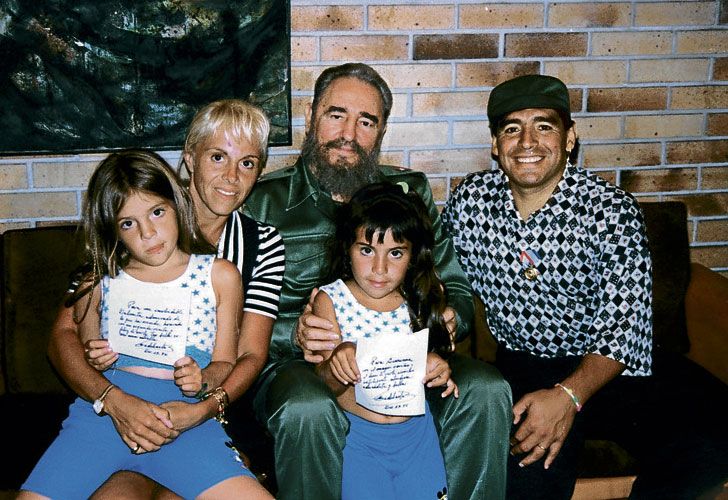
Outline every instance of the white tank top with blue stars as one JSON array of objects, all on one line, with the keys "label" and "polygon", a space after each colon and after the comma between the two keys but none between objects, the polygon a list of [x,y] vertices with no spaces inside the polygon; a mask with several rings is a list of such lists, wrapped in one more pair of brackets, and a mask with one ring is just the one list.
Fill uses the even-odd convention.
[{"label": "white tank top with blue stars", "polygon": [[360,338],[373,337],[383,333],[407,334],[412,333],[410,317],[407,305],[403,302],[399,307],[392,311],[381,312],[370,309],[359,303],[350,290],[342,280],[338,279],[333,283],[320,287],[332,300],[343,340],[355,342]]},{"label": "white tank top with blue stars", "polygon": [[[202,369],[210,363],[217,329],[216,322],[216,298],[212,283],[212,267],[215,259],[215,255],[202,255],[192,254],[185,272],[179,277],[171,281],[152,285],[159,285],[160,289],[175,286],[191,289],[191,301],[186,343],[186,355],[192,357]],[[121,354],[113,367],[141,366],[157,368],[170,369],[170,366],[145,360],[127,355]],[[107,274],[102,280],[101,321],[101,332],[102,338],[108,338],[108,316],[103,313],[107,308],[110,278]],[[129,280],[133,282],[139,281],[122,270],[113,280]]]}]

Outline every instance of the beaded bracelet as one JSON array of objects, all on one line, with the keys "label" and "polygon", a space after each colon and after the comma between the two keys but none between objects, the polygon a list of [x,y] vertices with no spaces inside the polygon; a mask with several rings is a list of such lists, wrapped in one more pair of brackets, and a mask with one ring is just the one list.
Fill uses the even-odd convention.
[{"label": "beaded bracelet", "polygon": [[572,389],[569,388],[559,383],[556,383],[555,386],[560,388],[567,393],[568,396],[570,397],[574,404],[577,412],[581,412],[582,406],[578,398]]},{"label": "beaded bracelet", "polygon": [[228,422],[225,417],[225,410],[229,403],[229,399],[227,394],[225,390],[221,387],[217,387],[203,395],[202,400],[205,400],[212,396],[216,401],[218,405],[217,413],[214,418],[221,424],[227,424]]}]

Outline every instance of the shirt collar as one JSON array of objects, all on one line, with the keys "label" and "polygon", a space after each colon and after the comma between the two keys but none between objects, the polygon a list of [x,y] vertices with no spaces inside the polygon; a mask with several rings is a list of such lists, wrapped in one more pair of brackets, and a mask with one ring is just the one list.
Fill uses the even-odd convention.
[{"label": "shirt collar", "polygon": [[320,210],[328,216],[332,217],[339,203],[334,201],[329,193],[324,190],[308,166],[300,156],[294,166],[294,171],[290,178],[289,185],[289,194],[287,206],[287,210],[291,210],[305,202],[310,198],[313,200],[313,204]]},{"label": "shirt collar", "polygon": [[[578,168],[567,161],[564,171],[560,180],[551,196],[541,208],[533,213],[529,219],[532,219],[535,215],[549,211],[555,205],[565,198],[571,187],[575,185],[577,181]],[[503,171],[499,167],[498,174],[502,187],[498,193],[499,201],[503,211],[507,212],[511,217],[520,218],[515,206],[515,202],[510,187],[508,178]]]},{"label": "shirt collar", "polygon": [[289,179],[289,195],[286,209],[290,210],[305,202],[308,198],[313,197],[315,204],[320,194],[320,190],[318,187],[318,183],[300,156],[293,167],[294,170]]}]

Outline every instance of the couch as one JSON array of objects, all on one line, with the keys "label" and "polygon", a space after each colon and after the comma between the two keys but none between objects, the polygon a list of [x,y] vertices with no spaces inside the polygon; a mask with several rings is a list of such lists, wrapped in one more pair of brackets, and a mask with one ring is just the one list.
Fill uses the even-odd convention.
[{"label": "couch", "polygon": [[[17,489],[58,431],[73,395],[59,379],[46,357],[48,336],[70,274],[79,263],[82,244],[74,226],[64,226],[8,230],[0,236],[0,252],[2,256],[2,285],[0,307],[0,427],[5,448],[6,465],[0,469],[0,491]],[[653,302],[656,343],[690,358],[728,385],[728,279],[690,260],[687,236],[687,212],[684,204],[677,202],[652,202],[643,204],[654,267],[655,288]],[[626,452],[607,442],[588,442],[574,498],[617,498],[627,496],[634,476],[636,463]],[[271,452],[264,435],[237,445],[251,458],[254,470],[274,491],[275,485],[271,464]],[[477,309],[476,334],[458,347],[459,351],[486,360],[493,360],[494,344],[483,319],[482,308]],[[728,492],[718,491],[710,498],[728,498]]]}]

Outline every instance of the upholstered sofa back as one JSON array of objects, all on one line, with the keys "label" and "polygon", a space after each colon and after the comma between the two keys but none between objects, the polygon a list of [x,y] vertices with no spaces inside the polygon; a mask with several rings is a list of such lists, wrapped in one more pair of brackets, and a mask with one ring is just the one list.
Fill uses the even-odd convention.
[{"label": "upholstered sofa back", "polygon": [[47,344],[50,330],[68,284],[70,274],[80,263],[83,248],[81,238],[74,225],[42,228],[10,230],[4,233],[0,241],[2,256],[2,288],[0,344],[0,365],[2,377],[0,388],[0,394],[64,394],[67,390],[56,375],[46,357]]}]

